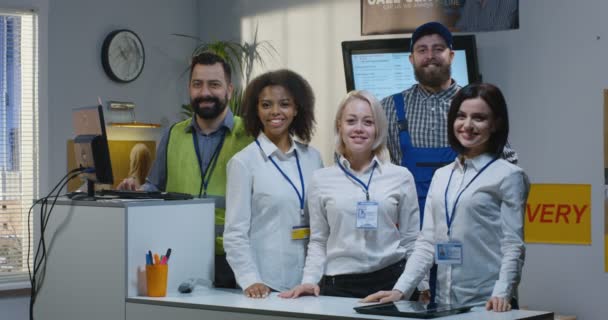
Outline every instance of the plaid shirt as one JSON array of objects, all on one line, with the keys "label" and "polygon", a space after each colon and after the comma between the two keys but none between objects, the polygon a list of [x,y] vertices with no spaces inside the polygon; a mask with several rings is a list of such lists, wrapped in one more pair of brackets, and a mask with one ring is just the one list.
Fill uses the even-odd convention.
[{"label": "plaid shirt", "polygon": [[[413,147],[432,148],[449,147],[447,136],[447,116],[450,106],[451,101],[461,87],[453,81],[448,89],[437,93],[429,93],[420,86],[416,84],[401,93],[404,98],[404,102],[406,109],[406,116],[409,130],[412,141]],[[400,144],[398,119],[395,110],[395,104],[391,95],[383,99],[381,103],[386,115],[388,122],[388,138],[387,145],[392,163],[401,165],[402,154]],[[506,160],[512,163],[517,163],[518,158],[516,154],[507,143],[503,151],[502,157]]]}]

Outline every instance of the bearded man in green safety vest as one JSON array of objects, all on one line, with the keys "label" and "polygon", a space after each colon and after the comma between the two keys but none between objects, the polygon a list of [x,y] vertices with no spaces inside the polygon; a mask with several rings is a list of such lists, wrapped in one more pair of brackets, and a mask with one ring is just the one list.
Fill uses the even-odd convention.
[{"label": "bearded man in green safety vest", "polygon": [[[233,114],[227,105],[233,91],[231,79],[231,69],[224,59],[214,54],[206,52],[192,58],[190,69],[189,94],[194,113],[192,118],[176,123],[163,134],[158,145],[157,156],[145,183],[138,189],[146,191],[162,191],[187,193],[199,197],[209,195],[225,197],[226,181],[226,164],[231,157],[254,140],[245,133],[244,125],[241,118]],[[223,244],[223,233],[225,210],[224,201],[217,201],[215,215],[216,233],[215,254],[215,287],[236,288],[236,282],[232,271],[226,260]],[[126,178],[117,188],[125,190],[134,190],[136,186],[134,179]]]}]

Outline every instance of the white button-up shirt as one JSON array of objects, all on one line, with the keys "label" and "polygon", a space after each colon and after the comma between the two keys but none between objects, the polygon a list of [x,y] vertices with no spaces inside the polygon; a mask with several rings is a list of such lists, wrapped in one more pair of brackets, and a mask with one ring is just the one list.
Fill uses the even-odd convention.
[{"label": "white button-up shirt", "polygon": [[417,196],[413,176],[406,168],[394,165],[387,161],[383,163],[374,157],[369,167],[359,174],[350,169],[350,164],[343,156],[339,160],[343,166],[364,183],[368,182],[374,163],[379,163],[374,171],[369,188],[370,201],[378,201],[378,226],[376,230],[356,229],[356,212],[357,202],[366,201],[366,193],[362,186],[350,177],[337,165],[315,171],[311,181],[308,202],[311,224],[311,234],[302,283],[318,283],[324,274],[329,276],[374,272],[410,256],[419,228],[419,212]]},{"label": "white button-up shirt", "polygon": [[[484,302],[492,296],[511,298],[515,296],[525,257],[525,249],[523,239],[523,224],[525,206],[529,190],[528,178],[522,169],[500,158],[489,166],[465,189],[465,187],[481,169],[493,159],[489,154],[484,154],[472,159],[467,159],[463,163],[458,159],[453,163],[437,170],[432,180],[426,202],[423,227],[420,235],[416,242],[414,252],[403,273],[394,288],[403,292],[406,298],[410,296],[418,280],[422,278],[433,262],[436,243],[454,241],[462,243],[463,264],[459,265],[438,265],[437,294],[437,303],[462,304]],[[449,238],[445,206],[446,191],[449,214],[452,220],[451,232]],[[455,211],[452,212],[455,201],[461,192]],[[446,189],[451,173],[452,177],[449,187]]]},{"label": "white button-up shirt", "polygon": [[228,261],[235,274],[238,284],[244,289],[255,283],[263,283],[274,290],[281,291],[288,290],[300,283],[305,260],[307,240],[292,240],[291,231],[294,226],[309,225],[308,213],[301,214],[300,201],[294,189],[269,159],[269,155],[290,179],[302,195],[301,184],[295,154],[296,149],[302,171],[305,187],[305,193],[309,192],[307,186],[313,171],[323,166],[319,152],[314,148],[292,140],[292,147],[285,154],[280,150],[261,132],[257,139],[261,146],[253,142],[238,153],[227,163],[226,215],[224,237],[224,247]]}]

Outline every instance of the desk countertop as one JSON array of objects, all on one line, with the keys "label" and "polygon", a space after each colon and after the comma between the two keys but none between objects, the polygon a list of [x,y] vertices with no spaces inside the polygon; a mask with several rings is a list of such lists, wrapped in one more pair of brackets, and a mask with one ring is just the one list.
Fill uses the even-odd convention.
[{"label": "desk countertop", "polygon": [[58,198],[56,205],[67,205],[91,207],[113,207],[122,208],[144,206],[156,206],[179,205],[214,203],[220,198],[223,204],[223,197],[211,196],[207,198],[197,198],[186,200],[173,200],[151,199],[117,199],[119,198],[111,199],[112,198],[104,199],[99,199],[95,201],[73,200],[66,197]]},{"label": "desk countertop", "polygon": [[[295,299],[281,299],[276,292],[265,299],[253,299],[245,297],[241,290],[236,290],[205,288],[197,288],[190,294],[169,293],[165,298],[133,297],[127,298],[127,303],[148,304],[163,306],[231,312],[289,317],[301,317],[306,315],[307,318],[328,319],[398,319],[402,320],[407,318],[368,315],[356,313],[354,307],[364,305],[354,298],[343,298],[327,296],[314,297],[308,296]],[[518,310],[502,313],[489,312],[481,308],[473,308],[471,312],[440,318],[448,320],[501,320],[524,319],[553,319],[552,313],[539,311]]]}]

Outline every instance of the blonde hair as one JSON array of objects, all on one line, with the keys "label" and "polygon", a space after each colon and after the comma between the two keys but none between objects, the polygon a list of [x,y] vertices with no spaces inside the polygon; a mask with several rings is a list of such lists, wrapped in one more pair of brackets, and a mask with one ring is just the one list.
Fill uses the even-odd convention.
[{"label": "blonde hair", "polygon": [[151,153],[149,149],[145,144],[141,143],[137,143],[132,147],[130,154],[130,167],[128,177],[133,177],[139,185],[142,185],[145,181],[151,167],[152,163],[152,158]]},{"label": "blonde hair", "polygon": [[346,94],[339,104],[334,123],[335,143],[335,147],[337,152],[342,155],[345,155],[346,148],[339,132],[340,121],[344,110],[348,103],[354,100],[361,100],[368,103],[370,106],[374,120],[375,128],[375,139],[372,145],[372,154],[384,163],[388,158],[388,152],[386,144],[388,133],[388,121],[380,103],[371,92],[364,90],[353,90]]}]

